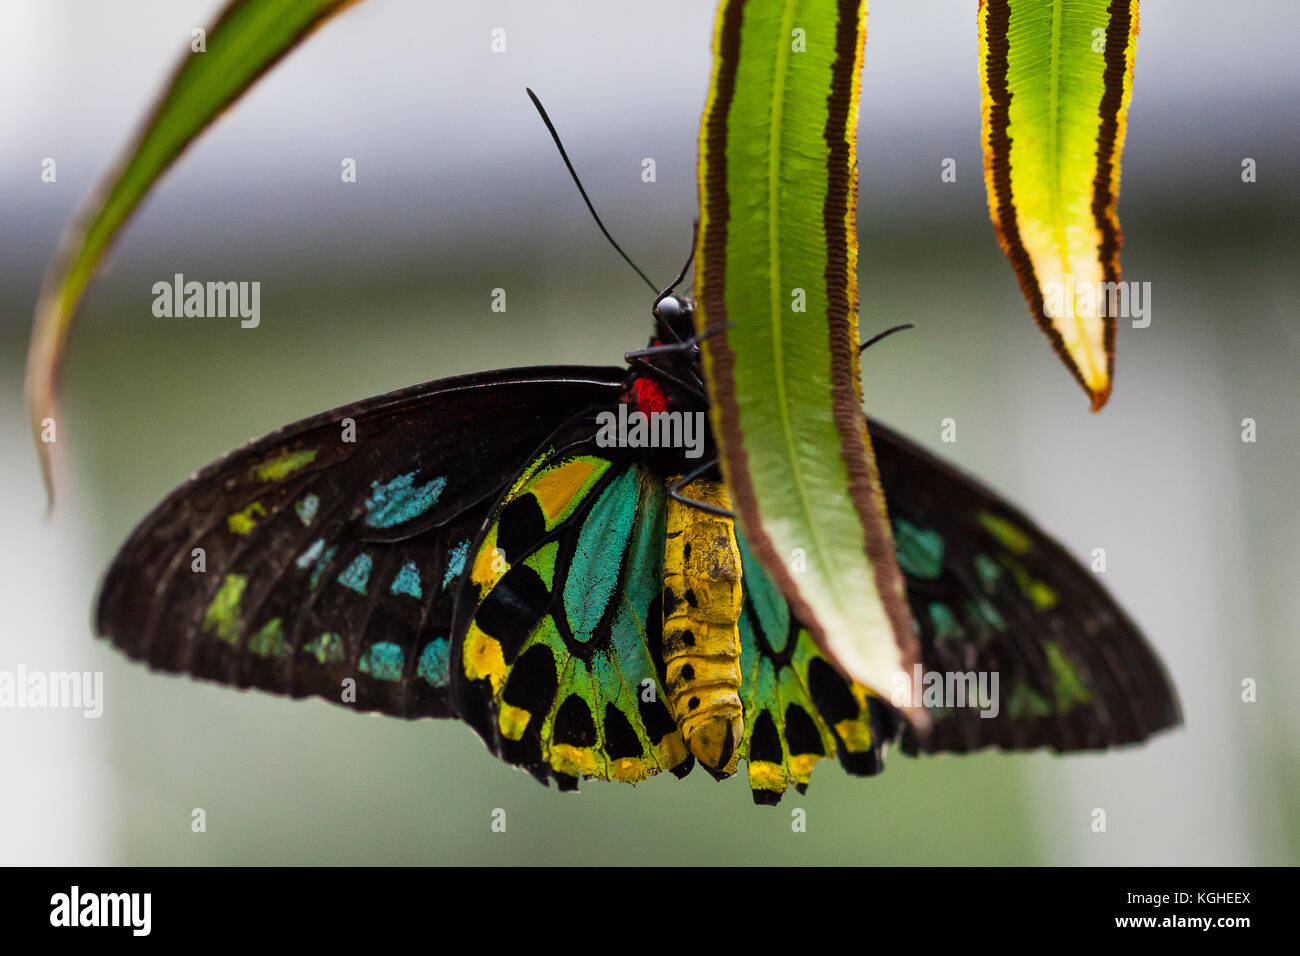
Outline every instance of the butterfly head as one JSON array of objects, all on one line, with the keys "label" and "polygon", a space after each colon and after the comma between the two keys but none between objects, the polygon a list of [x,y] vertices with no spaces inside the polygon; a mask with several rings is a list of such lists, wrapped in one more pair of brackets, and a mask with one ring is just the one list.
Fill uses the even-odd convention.
[{"label": "butterfly head", "polygon": [[634,410],[652,414],[658,412],[694,412],[707,410],[707,400],[698,341],[694,329],[694,302],[688,297],[663,293],[652,307],[655,329],[647,348],[627,353],[629,368],[623,401]]},{"label": "butterfly head", "polygon": [[657,301],[652,310],[656,325],[656,332],[662,342],[667,343],[689,341],[694,335],[694,302],[687,296],[666,295]]},{"label": "butterfly head", "polygon": [[663,293],[652,306],[655,328],[642,368],[663,391],[667,409],[697,408],[704,394],[704,386],[699,346],[694,327],[694,302],[689,297]]}]

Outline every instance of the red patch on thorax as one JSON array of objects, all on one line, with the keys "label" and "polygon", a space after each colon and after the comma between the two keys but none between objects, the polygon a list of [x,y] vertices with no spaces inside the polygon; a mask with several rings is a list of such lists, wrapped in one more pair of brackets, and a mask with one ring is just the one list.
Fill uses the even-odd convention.
[{"label": "red patch on thorax", "polygon": [[634,398],[636,409],[645,413],[663,412],[668,410],[668,399],[659,384],[649,378],[637,378],[634,383]]}]

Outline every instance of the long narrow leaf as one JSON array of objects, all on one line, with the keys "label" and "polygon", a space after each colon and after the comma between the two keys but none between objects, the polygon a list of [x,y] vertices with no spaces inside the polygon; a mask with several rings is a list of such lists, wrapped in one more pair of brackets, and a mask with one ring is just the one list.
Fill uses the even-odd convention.
[{"label": "long narrow leaf", "polygon": [[857,323],[856,142],[860,69],[865,31],[864,0],[723,0],[715,29],[713,79],[700,137],[701,247],[696,276],[696,294],[715,429],[722,450],[722,467],[745,539],[824,649],[845,674],[886,698],[897,673],[911,667],[918,653],[861,406]]},{"label": "long narrow leaf", "polygon": [[56,419],[58,382],[78,304],[102,256],[139,203],[190,142],[270,68],[325,19],[356,0],[232,0],[206,35],[204,52],[188,52],[121,163],[88,197],[80,213],[61,239],[59,255],[47,277],[37,306],[27,364],[25,394],[49,501],[53,502],[52,447],[40,440],[44,419]]},{"label": "long narrow leaf", "polygon": [[992,220],[1034,318],[1098,410],[1107,401],[1112,387],[1116,325],[1114,304],[1120,280],[1119,255],[1121,236],[1116,210],[1127,109],[1130,100],[1138,23],[1138,0],[981,0],[978,18],[986,188]]}]

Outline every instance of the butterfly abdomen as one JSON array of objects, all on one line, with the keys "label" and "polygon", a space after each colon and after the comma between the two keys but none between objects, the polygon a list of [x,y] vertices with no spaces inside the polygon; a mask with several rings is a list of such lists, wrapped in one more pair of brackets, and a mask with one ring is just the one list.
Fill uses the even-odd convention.
[{"label": "butterfly abdomen", "polygon": [[[673,715],[691,752],[708,768],[726,773],[734,772],[744,731],[743,708],[739,697],[741,640],[738,627],[741,605],[741,562],[732,519],[670,498],[667,503],[664,569],[663,650],[667,690]],[[731,508],[725,486],[719,481],[697,480],[684,486],[680,493],[686,498],[727,509]]]}]

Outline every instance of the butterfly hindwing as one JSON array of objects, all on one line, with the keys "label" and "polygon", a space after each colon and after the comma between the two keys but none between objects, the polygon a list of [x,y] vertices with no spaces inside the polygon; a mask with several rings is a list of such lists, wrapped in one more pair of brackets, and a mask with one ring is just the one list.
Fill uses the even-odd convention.
[{"label": "butterfly hindwing", "polygon": [[[668,704],[662,641],[666,480],[641,466],[609,458],[586,441],[570,443],[558,435],[553,447],[528,465],[495,509],[474,548],[463,586],[453,646],[452,677],[457,709],[499,756],[545,780],[554,778],[567,788],[583,777],[637,782],[665,768],[683,776],[693,765]],[[898,718],[881,701],[837,674],[739,538],[742,558],[744,599],[741,617],[741,696],[746,730],[737,753],[747,759],[750,782],[758,802],[775,802],[789,785],[805,787],[816,760],[836,755],[850,772],[867,775],[881,769],[885,743],[897,734]]]},{"label": "butterfly hindwing", "polygon": [[355,707],[408,717],[453,715],[447,681],[452,606],[468,551],[498,491],[556,425],[593,404],[607,403],[620,373],[602,369],[535,369],[447,379],[347,406],[287,427],[219,459],[174,492],[135,529],[105,577],[97,608],[97,629],[130,655],[163,670],[300,697],[314,695]]},{"label": "butterfly hindwing", "polygon": [[[935,722],[925,738],[906,727],[901,745],[906,752],[968,751],[990,746],[1016,750],[1047,746],[1062,752],[1136,742],[1180,720],[1179,708],[1168,676],[1141,634],[1089,570],[1004,500],[888,428],[872,422],[871,432],[894,531],[896,552],[907,579],[908,598],[921,642],[923,669],[947,681],[959,675],[998,680],[995,708],[951,705],[953,698],[929,711]],[[964,694],[977,685],[957,680],[952,687]]]},{"label": "butterfly hindwing", "polygon": [[746,758],[750,786],[756,803],[775,804],[791,784],[802,792],[807,787],[814,764],[825,757],[837,758],[851,775],[872,775],[883,769],[885,748],[899,730],[898,714],[867,689],[841,676],[792,613],[789,605],[737,533],[742,558],[744,601],[740,620],[742,685],[740,690],[746,730],[739,753]]},{"label": "butterfly hindwing", "polygon": [[529,464],[494,510],[474,548],[459,607],[452,661],[452,679],[457,709],[496,754],[545,781],[554,777],[564,789],[574,787],[580,777],[636,782],[665,769],[686,773],[691,761],[666,704],[661,646],[661,592],[664,545],[663,480],[633,463],[609,458],[588,439],[570,443],[558,436],[554,447]]},{"label": "butterfly hindwing", "polygon": [[[737,534],[743,561],[744,604],[740,621],[745,737],[741,747],[756,802],[774,804],[789,785],[805,788],[814,762],[834,754],[849,773],[869,775],[881,770],[887,745],[900,736],[904,752],[964,752],[990,746],[1021,750],[1045,746],[1064,751],[1136,742],[1181,719],[1171,684],[1140,632],[1089,572],[1023,514],[975,482],[877,422],[870,425],[893,527],[897,557],[906,575],[909,600],[922,642],[923,670],[945,680],[960,675],[972,695],[965,707],[939,706],[929,710],[935,725],[928,736],[920,736],[887,701],[837,673]],[[996,717],[978,700],[979,677],[998,674]]]}]

